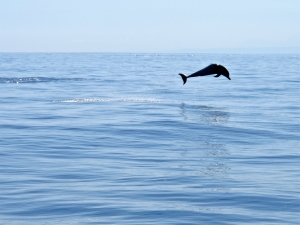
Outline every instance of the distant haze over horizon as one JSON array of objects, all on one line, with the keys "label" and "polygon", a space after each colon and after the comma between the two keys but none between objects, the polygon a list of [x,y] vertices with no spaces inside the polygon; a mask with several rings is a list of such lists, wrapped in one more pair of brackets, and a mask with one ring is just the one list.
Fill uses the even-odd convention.
[{"label": "distant haze over horizon", "polygon": [[277,0],[246,0],[242,1],[234,0],[214,0],[210,1],[200,0],[153,0],[149,1],[133,0],[120,1],[116,0],[88,0],[84,1],[78,0],[53,0],[49,1],[31,0],[2,0],[0,10],[0,52],[179,52],[187,52],[264,53],[300,53],[300,0],[294,0],[283,1]]},{"label": "distant haze over horizon", "polygon": [[266,54],[270,53],[277,54],[300,54],[300,47],[294,47],[296,48],[288,47],[281,47],[283,48],[277,47],[278,48],[274,47],[275,48],[226,48],[212,49],[206,48],[208,49],[189,49],[183,50],[171,51],[169,52],[189,53],[235,53],[252,53],[257,54],[255,53],[262,54]]},{"label": "distant haze over horizon", "polygon": [[156,54],[154,53],[161,54],[199,54],[203,53],[214,54],[300,54],[300,48],[245,48],[225,48],[223,49],[180,49],[174,50],[158,51],[160,50],[154,51],[100,51],[12,51],[0,52],[1,53],[118,53],[123,54],[121,53],[127,54],[125,53],[140,54]]}]

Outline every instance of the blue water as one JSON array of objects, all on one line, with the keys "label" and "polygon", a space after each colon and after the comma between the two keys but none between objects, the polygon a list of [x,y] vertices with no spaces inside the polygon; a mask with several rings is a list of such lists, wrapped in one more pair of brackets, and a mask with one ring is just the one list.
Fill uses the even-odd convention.
[{"label": "blue water", "polygon": [[[300,214],[300,178],[299,85],[300,55],[194,54],[154,54],[54,53],[0,53],[0,89],[0,224],[169,224],[299,224]],[[211,63],[221,63],[231,72],[231,82],[223,76],[216,78],[212,76],[190,78],[184,86],[178,72],[189,74],[205,67]]]}]

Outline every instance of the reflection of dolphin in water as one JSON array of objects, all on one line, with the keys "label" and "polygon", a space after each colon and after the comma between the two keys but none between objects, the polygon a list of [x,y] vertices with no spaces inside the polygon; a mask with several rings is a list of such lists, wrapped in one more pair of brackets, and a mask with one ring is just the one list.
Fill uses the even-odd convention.
[{"label": "reflection of dolphin in water", "polygon": [[183,116],[184,120],[188,120],[193,121],[197,123],[202,123],[217,126],[222,126],[226,124],[228,122],[230,115],[227,111],[226,108],[216,107],[201,105],[191,105],[183,103],[180,105],[181,113],[182,117]]},{"label": "reflection of dolphin in water", "polygon": [[[182,168],[186,168],[189,170],[182,170],[186,173],[192,173],[198,176],[205,176],[211,178],[224,178],[228,177],[228,171],[231,169],[227,163],[226,159],[230,152],[227,148],[224,142],[224,135],[229,137],[231,135],[222,133],[224,132],[219,132],[222,127],[226,126],[230,116],[226,108],[215,107],[203,105],[195,105],[182,103],[179,107],[184,121],[193,122],[193,128],[196,127],[200,128],[198,132],[194,132],[186,134],[179,134],[184,137],[184,141],[182,155],[186,159],[193,160],[200,163],[189,164],[188,166],[184,163],[179,166]],[[214,191],[225,191],[230,189],[220,187]],[[218,126],[218,129],[213,129],[213,126]]]},{"label": "reflection of dolphin in water", "polygon": [[219,64],[212,64],[188,76],[184,75],[186,74],[179,73],[183,80],[183,84],[185,84],[187,80],[187,78],[201,76],[205,76],[214,74],[218,74],[214,77],[219,77],[220,75],[224,75],[226,77],[230,80],[231,80],[229,74],[228,70],[223,66]]}]

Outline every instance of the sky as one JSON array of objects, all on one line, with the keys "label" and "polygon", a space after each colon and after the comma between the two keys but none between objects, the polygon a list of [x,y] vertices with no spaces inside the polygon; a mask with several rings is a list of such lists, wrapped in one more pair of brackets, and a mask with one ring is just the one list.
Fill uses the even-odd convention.
[{"label": "sky", "polygon": [[230,49],[242,49],[246,50],[263,49],[274,49],[300,52],[300,0],[0,0],[0,52],[194,52],[207,50],[226,51]]}]

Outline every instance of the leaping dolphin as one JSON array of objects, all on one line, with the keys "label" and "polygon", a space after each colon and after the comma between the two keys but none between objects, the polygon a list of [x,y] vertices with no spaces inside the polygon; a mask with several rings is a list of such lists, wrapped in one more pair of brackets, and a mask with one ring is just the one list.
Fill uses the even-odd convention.
[{"label": "leaping dolphin", "polygon": [[184,75],[186,74],[179,73],[179,74],[182,78],[183,82],[183,84],[185,84],[187,80],[187,78],[201,76],[205,76],[214,74],[218,74],[217,75],[213,77],[220,77],[218,76],[223,75],[226,77],[230,80],[231,80],[228,70],[223,66],[219,64],[212,64],[188,76]]}]

